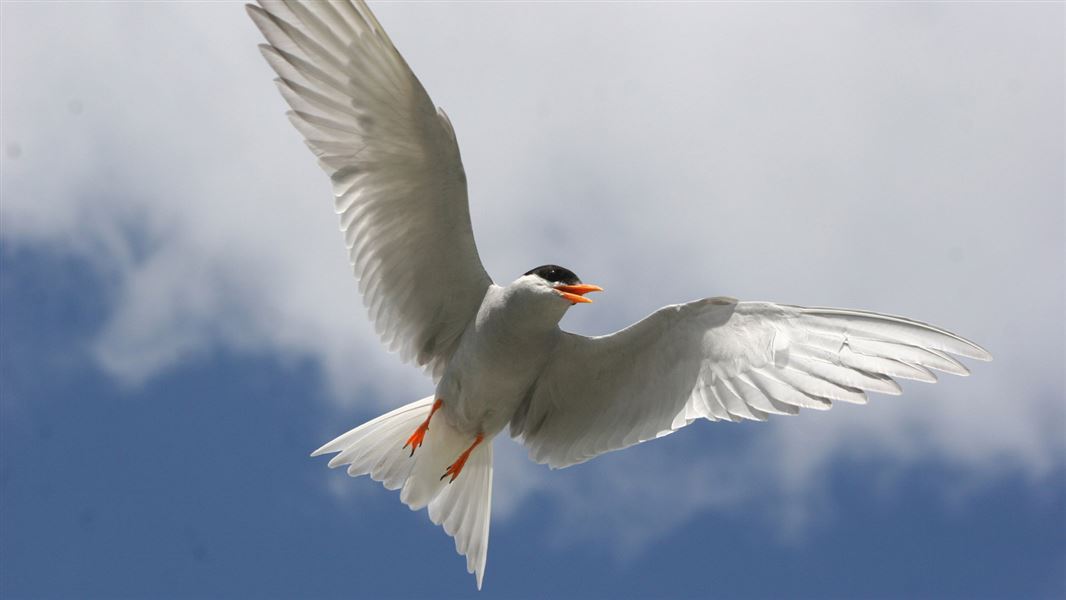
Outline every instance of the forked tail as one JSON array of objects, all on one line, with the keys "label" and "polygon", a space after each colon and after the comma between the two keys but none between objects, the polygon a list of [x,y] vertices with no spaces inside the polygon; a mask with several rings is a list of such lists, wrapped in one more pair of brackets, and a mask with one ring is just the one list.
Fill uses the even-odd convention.
[{"label": "forked tail", "polygon": [[427,506],[430,519],[454,538],[457,552],[467,558],[467,572],[474,573],[480,591],[486,562],[491,508],[492,466],[493,461],[491,439],[473,449],[460,475],[451,483],[441,477],[449,466],[471,443],[471,438],[458,432],[439,414],[432,419],[423,444],[413,455],[404,446],[410,435],[429,416],[434,400],[432,396],[401,407],[366,423],[338,437],[315,451],[312,456],[339,452],[329,463],[330,468],[348,465],[347,473],[351,476],[368,475],[391,490],[402,489],[400,499],[414,511]]}]

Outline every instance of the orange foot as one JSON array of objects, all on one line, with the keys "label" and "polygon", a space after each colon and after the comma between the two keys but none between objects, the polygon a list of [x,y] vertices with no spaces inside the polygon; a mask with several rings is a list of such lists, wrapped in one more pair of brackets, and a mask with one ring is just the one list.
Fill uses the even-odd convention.
[{"label": "orange foot", "polygon": [[405,449],[411,445],[411,455],[412,457],[416,449],[420,447],[423,443],[425,435],[428,430],[430,422],[435,412],[441,407],[443,403],[441,399],[436,399],[433,405],[430,413],[423,423],[418,426],[413,434],[408,439],[403,448]]},{"label": "orange foot", "polygon": [[473,444],[460,455],[457,460],[448,467],[445,473],[440,479],[442,480],[446,477],[451,476],[448,483],[454,482],[459,475],[471,453],[483,440],[483,434],[478,434]]}]

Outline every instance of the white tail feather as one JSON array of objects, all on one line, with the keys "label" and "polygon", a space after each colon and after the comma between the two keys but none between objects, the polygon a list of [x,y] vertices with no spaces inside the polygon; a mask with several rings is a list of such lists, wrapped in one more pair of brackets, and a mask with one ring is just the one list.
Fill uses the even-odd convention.
[{"label": "white tail feather", "polygon": [[328,464],[332,468],[348,465],[347,473],[352,476],[368,475],[391,490],[402,488],[400,499],[414,511],[428,506],[429,518],[454,538],[457,552],[467,558],[467,570],[475,575],[480,590],[486,562],[490,520],[493,459],[491,439],[487,439],[471,453],[459,476],[451,483],[441,477],[449,465],[473,443],[473,438],[459,432],[449,425],[440,412],[432,418],[422,446],[411,457],[410,450],[403,447],[407,439],[429,414],[435,399],[431,396],[401,407],[366,423],[336,438],[315,451],[312,456],[338,452]]},{"label": "white tail feather", "polygon": [[442,526],[447,533],[454,538],[457,552],[467,558],[467,571],[476,575],[477,589],[481,590],[487,555],[491,508],[491,494],[493,471],[492,443],[488,441],[479,445],[472,453],[462,472],[455,482],[445,487],[429,505],[429,516],[434,523]]}]

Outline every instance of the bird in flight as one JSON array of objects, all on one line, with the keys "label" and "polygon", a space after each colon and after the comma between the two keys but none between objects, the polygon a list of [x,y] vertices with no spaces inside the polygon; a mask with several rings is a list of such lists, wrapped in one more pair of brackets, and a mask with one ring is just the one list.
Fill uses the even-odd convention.
[{"label": "bird in flight", "polygon": [[911,319],[857,310],[803,307],[718,297],[667,306],[615,334],[591,338],[563,331],[557,325],[570,307],[591,302],[587,294],[603,291],[561,265],[536,266],[505,286],[494,283],[481,264],[472,233],[466,181],[455,133],[446,113],[435,105],[363,0],[316,1],[262,0],[246,9],[268,42],[260,47],[291,110],[288,115],[332,181],[334,202],[363,301],[385,346],[428,371],[436,385],[433,394],[401,407],[338,436],[311,455],[334,454],[329,467],[347,466],[349,476],[371,475],[414,510],[428,507],[429,518],[450,534],[481,589],[488,547],[493,466],[492,439],[505,429],[528,448],[530,459],[558,469],[671,433],[700,418],[715,421],[764,420],[773,415],[795,415],[803,408],[826,410],[835,402],[866,403],[866,392],[900,395],[899,379],[935,382],[934,370],[964,376],[969,372],[953,355],[990,361],[990,353],[958,335]]}]

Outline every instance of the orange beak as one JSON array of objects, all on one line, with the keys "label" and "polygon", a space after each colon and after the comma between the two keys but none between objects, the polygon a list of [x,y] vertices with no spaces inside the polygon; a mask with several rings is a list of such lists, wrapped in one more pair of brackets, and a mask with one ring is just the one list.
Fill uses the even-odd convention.
[{"label": "orange beak", "polygon": [[575,285],[558,285],[553,288],[560,293],[562,297],[575,304],[580,303],[590,303],[593,301],[583,296],[590,292],[600,292],[604,290],[601,287],[589,284],[577,284]]}]

